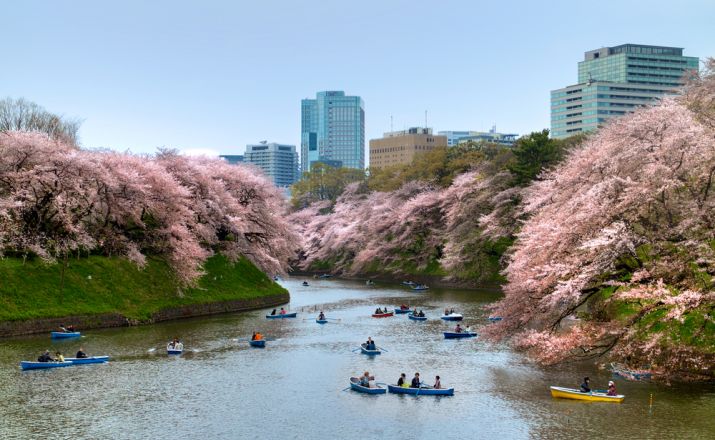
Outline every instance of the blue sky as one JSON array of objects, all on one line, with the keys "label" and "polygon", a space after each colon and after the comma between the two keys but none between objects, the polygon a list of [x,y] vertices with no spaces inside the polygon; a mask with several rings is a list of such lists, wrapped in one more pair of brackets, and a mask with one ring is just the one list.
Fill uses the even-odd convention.
[{"label": "blue sky", "polygon": [[374,138],[389,130],[392,114],[395,129],[424,124],[425,109],[429,125],[437,130],[487,130],[495,123],[499,131],[523,134],[549,127],[549,90],[576,83],[577,65],[585,51],[626,42],[684,47],[686,56],[715,56],[715,4],[712,0],[652,1],[428,1],[413,0],[303,1],[35,1],[6,2],[2,7],[2,61],[0,65],[0,97],[25,97],[54,112],[84,120],[80,133],[82,145],[148,153],[161,146],[226,154],[243,152],[245,144],[266,140],[300,145],[300,100],[323,90],[343,90],[365,100],[367,139]]}]

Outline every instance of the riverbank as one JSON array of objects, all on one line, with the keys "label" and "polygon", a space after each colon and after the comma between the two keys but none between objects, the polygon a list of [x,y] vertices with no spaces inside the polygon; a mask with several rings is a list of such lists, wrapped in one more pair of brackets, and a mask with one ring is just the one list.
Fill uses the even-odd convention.
[{"label": "riverbank", "polygon": [[149,258],[145,267],[140,269],[126,259],[95,256],[69,260],[64,272],[61,264],[48,265],[38,260],[24,261],[8,257],[0,261],[0,336],[8,336],[47,332],[64,323],[82,329],[138,325],[183,318],[277,306],[289,301],[289,293],[244,258],[233,264],[222,256],[218,255],[207,260],[204,266],[206,274],[198,280],[196,287],[182,288],[174,277],[167,263],[159,258]]}]

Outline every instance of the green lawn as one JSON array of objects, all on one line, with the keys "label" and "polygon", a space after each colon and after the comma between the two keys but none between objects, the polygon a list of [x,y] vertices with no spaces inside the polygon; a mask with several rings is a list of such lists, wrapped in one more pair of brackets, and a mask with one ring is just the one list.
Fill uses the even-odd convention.
[{"label": "green lawn", "polygon": [[21,259],[9,258],[0,259],[0,321],[8,321],[76,315],[89,315],[115,312],[134,319],[147,319],[153,313],[168,307],[241,299],[248,299],[286,292],[283,288],[274,282],[245,258],[232,265],[225,257],[218,255],[209,259],[204,266],[206,273],[199,281],[196,288],[180,288],[166,262],[157,258],[149,258],[144,269],[139,269],[126,259],[95,256],[79,259],[70,259],[66,270],[64,288],[60,289],[62,264],[47,265],[37,259],[23,263]]}]

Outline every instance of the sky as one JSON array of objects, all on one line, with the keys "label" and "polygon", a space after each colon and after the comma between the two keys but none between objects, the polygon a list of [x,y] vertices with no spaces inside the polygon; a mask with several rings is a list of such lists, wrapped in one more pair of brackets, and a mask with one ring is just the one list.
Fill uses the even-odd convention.
[{"label": "sky", "polygon": [[264,140],[300,146],[300,101],[324,90],[339,90],[364,98],[367,139],[378,138],[393,125],[395,130],[426,124],[436,130],[487,130],[494,124],[499,132],[523,134],[549,127],[549,91],[577,83],[577,64],[587,50],[628,43],[684,47],[688,56],[715,56],[715,0],[526,1],[386,0],[139,1],[6,0],[0,8],[2,47],[0,66],[0,97],[27,98],[55,113],[83,121],[79,136],[82,146],[150,154],[160,147],[176,148],[188,153],[241,154],[246,145]]}]

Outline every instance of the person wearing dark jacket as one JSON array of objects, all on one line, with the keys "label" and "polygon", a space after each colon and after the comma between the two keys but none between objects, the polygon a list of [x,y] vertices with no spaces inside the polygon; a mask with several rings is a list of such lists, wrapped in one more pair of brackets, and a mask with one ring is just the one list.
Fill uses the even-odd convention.
[{"label": "person wearing dark jacket", "polygon": [[415,373],[415,375],[411,382],[411,388],[420,388],[420,380],[419,373]]},{"label": "person wearing dark jacket", "polygon": [[79,359],[86,358],[88,357],[86,353],[84,352],[82,347],[80,347],[80,348],[77,352],[75,357]]},{"label": "person wearing dark jacket", "polygon": [[406,381],[406,377],[405,373],[401,373],[400,377],[397,382],[397,386],[400,387],[407,386],[405,385]]},{"label": "person wearing dark jacket", "polygon": [[589,377],[585,377],[580,387],[581,388],[581,392],[587,393],[591,392],[589,381]]},{"label": "person wearing dark jacket", "polygon": [[49,362],[53,361],[53,359],[50,355],[50,354],[49,350],[46,350],[43,354],[38,357],[38,362]]}]

